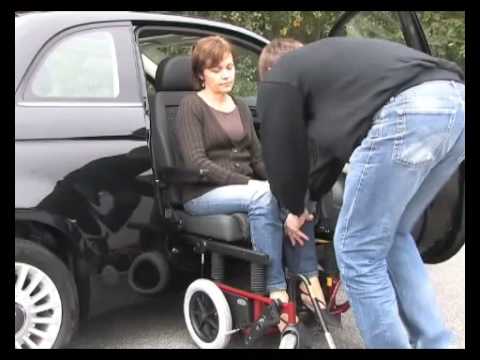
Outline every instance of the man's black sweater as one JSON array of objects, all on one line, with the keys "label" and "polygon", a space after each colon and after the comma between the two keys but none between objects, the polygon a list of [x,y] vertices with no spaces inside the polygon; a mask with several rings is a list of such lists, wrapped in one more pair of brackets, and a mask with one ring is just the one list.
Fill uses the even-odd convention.
[{"label": "man's black sweater", "polygon": [[305,192],[309,188],[313,199],[317,200],[331,188],[354,150],[369,131],[375,113],[390,99],[406,89],[426,81],[439,80],[463,81],[464,77],[461,69],[454,63],[428,55],[397,43],[374,39],[348,38],[327,38],[309,44],[282,57],[267,74],[265,80],[260,83],[257,102],[257,109],[262,126],[263,154],[271,189],[283,207],[298,215],[303,212]]}]

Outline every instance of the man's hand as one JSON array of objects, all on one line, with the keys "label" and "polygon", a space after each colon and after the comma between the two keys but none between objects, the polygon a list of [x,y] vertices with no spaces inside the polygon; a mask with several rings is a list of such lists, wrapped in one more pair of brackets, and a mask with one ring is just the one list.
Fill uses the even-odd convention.
[{"label": "man's hand", "polygon": [[305,210],[303,214],[299,216],[289,213],[285,221],[284,227],[286,235],[289,237],[292,246],[295,246],[295,243],[299,243],[302,247],[304,245],[304,241],[309,241],[308,236],[306,235],[300,230],[306,222],[314,221],[313,220],[315,217],[306,210]]}]

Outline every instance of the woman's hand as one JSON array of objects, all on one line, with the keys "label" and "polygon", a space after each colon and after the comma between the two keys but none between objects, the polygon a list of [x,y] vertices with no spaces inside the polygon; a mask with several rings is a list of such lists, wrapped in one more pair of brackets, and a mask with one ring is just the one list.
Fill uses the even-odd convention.
[{"label": "woman's hand", "polygon": [[309,240],[308,236],[306,235],[300,230],[306,222],[313,221],[314,217],[312,213],[311,215],[306,209],[303,214],[299,216],[297,216],[292,213],[288,214],[284,224],[285,233],[289,238],[293,247],[297,243],[303,246],[305,241]]}]

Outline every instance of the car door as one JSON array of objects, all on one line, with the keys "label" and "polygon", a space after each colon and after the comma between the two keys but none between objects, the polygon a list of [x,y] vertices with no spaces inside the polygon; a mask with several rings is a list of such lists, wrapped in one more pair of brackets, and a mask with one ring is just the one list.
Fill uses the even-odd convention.
[{"label": "car door", "polygon": [[[465,163],[463,162],[457,171],[445,185],[418,221],[413,232],[423,259],[427,263],[437,263],[447,260],[458,252],[465,243]],[[347,12],[342,15],[330,31],[329,36],[347,36],[380,38],[401,43],[426,53],[432,54],[431,48],[421,22],[421,18],[430,19],[433,15],[423,11],[420,17],[414,12],[401,12],[373,11],[371,12]],[[327,231],[332,229],[338,215],[342,200],[344,182],[346,174],[343,174],[337,182],[323,203],[327,223],[325,227]],[[441,52],[442,47],[436,42],[433,47],[439,51],[434,55],[446,57],[447,52]],[[436,24],[436,29],[442,29],[441,24]],[[449,59],[459,62],[458,57]],[[450,47],[449,43],[445,42],[445,47]]]},{"label": "car door", "polygon": [[131,22],[112,23],[96,24],[78,27],[62,32],[47,42],[35,59],[15,95],[15,206],[26,211],[40,210],[75,221],[85,238],[91,241],[93,249],[104,256],[108,251],[139,243],[139,230],[129,229],[128,224],[136,218],[149,218],[153,203],[153,193],[137,181],[137,176],[151,168],[147,144],[145,110],[141,95],[138,66],[133,52],[134,46]]}]

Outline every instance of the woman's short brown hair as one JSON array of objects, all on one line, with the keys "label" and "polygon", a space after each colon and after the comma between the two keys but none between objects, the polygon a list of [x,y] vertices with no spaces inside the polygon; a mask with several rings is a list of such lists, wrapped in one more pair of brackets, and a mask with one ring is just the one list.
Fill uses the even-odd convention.
[{"label": "woman's short brown hair", "polygon": [[259,58],[258,68],[260,80],[263,80],[266,73],[283,55],[298,48],[304,45],[300,42],[291,38],[278,38],[271,41],[268,45],[264,47]]},{"label": "woman's short brown hair", "polygon": [[233,54],[231,45],[227,40],[220,36],[207,36],[209,37],[202,38],[197,41],[192,50],[192,68],[194,84],[198,88],[202,88],[203,81],[202,76],[205,69],[211,68],[217,66],[223,59],[226,54]]}]

